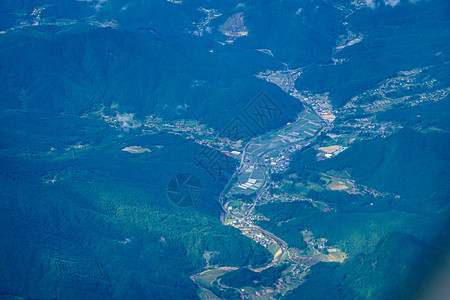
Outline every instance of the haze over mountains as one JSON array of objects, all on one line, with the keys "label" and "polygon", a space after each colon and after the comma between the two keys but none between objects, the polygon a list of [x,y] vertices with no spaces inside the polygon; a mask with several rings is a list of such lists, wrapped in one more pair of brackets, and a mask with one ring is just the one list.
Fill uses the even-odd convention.
[{"label": "haze over mountains", "polygon": [[[268,299],[411,299],[428,286],[424,278],[435,273],[440,261],[448,260],[449,183],[450,109],[450,3],[445,0],[279,0],[275,1],[119,0],[7,0],[0,3],[0,261],[0,297],[36,299],[176,299],[264,297]],[[193,206],[181,208],[170,202],[166,186],[176,174],[192,174],[201,182],[201,198]]]}]

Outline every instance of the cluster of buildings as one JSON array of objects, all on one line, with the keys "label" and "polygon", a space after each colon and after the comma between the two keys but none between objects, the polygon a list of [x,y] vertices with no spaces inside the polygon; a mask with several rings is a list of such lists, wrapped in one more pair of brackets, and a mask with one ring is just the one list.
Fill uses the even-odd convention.
[{"label": "cluster of buildings", "polygon": [[167,0],[167,2],[173,3],[176,4],[180,4],[178,5],[182,4],[182,0]]},{"label": "cluster of buildings", "polygon": [[285,202],[304,201],[309,199],[301,199],[297,197],[291,195],[287,193],[281,194],[272,194],[269,192],[267,192],[263,197],[263,199],[267,202],[265,203],[278,202]]},{"label": "cluster of buildings", "polygon": [[[278,244],[270,238],[261,233],[257,228],[255,228],[251,222],[253,220],[265,220],[265,218],[261,216],[255,215],[251,215],[253,216],[243,219],[236,219],[238,218],[229,219],[228,224],[232,226],[241,230],[243,234],[254,240],[255,242],[259,243],[265,247],[267,247],[272,244]],[[230,207],[227,209],[231,212],[234,210]],[[248,208],[252,205],[244,203]]]},{"label": "cluster of buildings", "polygon": [[166,131],[181,135],[188,139],[190,139],[201,145],[211,147],[223,152],[227,155],[236,158],[238,158],[241,153],[235,149],[242,149],[243,140],[233,141],[225,137],[218,136],[212,128],[207,128],[203,125],[199,125],[198,122],[193,121],[193,122],[183,120],[172,123],[165,123],[159,118],[154,118],[150,115],[144,125],[145,127],[158,130],[159,131]]},{"label": "cluster of buildings", "polygon": [[304,238],[304,241],[311,247],[315,249],[323,249],[326,247],[325,244],[327,241],[327,239],[325,238],[321,238],[317,239],[317,240],[311,237],[306,237],[308,238]]},{"label": "cluster of buildings", "polygon": [[276,243],[260,233],[249,231],[248,234],[248,236],[256,242],[264,246],[264,247],[268,247],[270,245]]},{"label": "cluster of buildings", "polygon": [[234,220],[229,223],[229,225],[230,225],[237,228],[241,230],[242,233],[250,238],[256,242],[264,246],[264,247],[268,247],[270,245],[275,243],[274,241],[268,238],[259,232],[254,230],[252,225],[248,226],[249,224],[245,222],[238,220]]},{"label": "cluster of buildings", "polygon": [[271,157],[265,158],[265,164],[268,166],[271,173],[281,173],[285,171],[289,165],[290,159],[293,153],[302,148],[302,145],[296,144],[298,145],[293,145],[283,149],[276,157]]},{"label": "cluster of buildings", "polygon": [[363,137],[374,137],[378,136],[385,137],[390,135],[399,128],[399,125],[396,125],[391,122],[378,122],[372,117],[368,118],[354,119],[348,122],[346,122],[341,126],[340,131],[344,133],[348,133],[353,135],[357,135]]},{"label": "cluster of buildings", "polygon": [[310,231],[306,229],[301,232],[302,233],[304,237],[303,240],[307,243],[310,248],[315,249],[325,249],[326,247],[325,243],[326,244],[328,240],[325,238],[314,238],[313,233]]},{"label": "cluster of buildings", "polygon": [[[420,90],[424,91],[433,88],[438,81],[425,75],[419,78],[419,74],[423,73],[421,69],[414,69],[410,71],[401,71],[397,77],[388,79],[377,88],[373,89],[351,99],[351,101],[345,105],[342,112],[347,113],[355,112],[358,107],[367,113],[374,113],[390,109],[393,105],[406,102],[412,106],[423,101],[438,101],[447,96],[450,91],[450,89],[446,89],[430,92],[426,92],[417,95],[421,99],[417,101],[417,97],[405,96],[399,96],[399,92],[408,95],[412,89],[419,91]],[[376,97],[380,99],[367,104],[360,104],[365,102],[366,99]]]},{"label": "cluster of buildings", "polygon": [[334,115],[332,106],[327,93],[326,94],[316,95],[309,95],[305,97],[302,97],[302,102],[304,102],[310,106],[321,118],[326,124],[327,126],[331,126],[336,118],[336,116]]},{"label": "cluster of buildings", "polygon": [[194,22],[193,25],[197,26],[196,30],[190,31],[191,34],[198,36],[202,36],[203,32],[210,33],[212,32],[210,27],[208,26],[211,21],[216,18],[222,15],[223,14],[219,13],[216,9],[207,9],[199,7],[198,10],[205,13],[206,17],[199,22]]},{"label": "cluster of buildings", "polygon": [[415,101],[411,101],[409,102],[411,106],[413,106],[426,101],[440,101],[446,98],[450,93],[450,88],[447,88],[443,89],[427,93],[424,93],[419,95],[419,99]]}]

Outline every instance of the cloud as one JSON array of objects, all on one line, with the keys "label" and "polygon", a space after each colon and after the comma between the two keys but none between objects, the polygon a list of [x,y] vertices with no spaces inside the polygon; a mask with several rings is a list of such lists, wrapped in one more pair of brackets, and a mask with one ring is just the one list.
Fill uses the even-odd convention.
[{"label": "cloud", "polygon": [[[400,3],[402,1],[400,0],[383,0],[384,4],[384,5],[394,7]],[[378,5],[379,4],[377,0],[364,0],[367,6],[373,9],[375,9]],[[416,3],[422,1],[420,0],[407,0],[411,3]]]},{"label": "cloud", "polygon": [[141,126],[142,124],[134,119],[134,114],[130,113],[119,114],[117,111],[116,117],[115,119],[118,124],[119,122],[119,126],[126,131],[127,131],[130,129],[135,129]]},{"label": "cloud", "polygon": [[367,6],[373,9],[376,7],[375,0],[365,0]]},{"label": "cloud", "polygon": [[385,5],[389,5],[389,6],[393,7],[400,3],[400,0],[384,0]]}]

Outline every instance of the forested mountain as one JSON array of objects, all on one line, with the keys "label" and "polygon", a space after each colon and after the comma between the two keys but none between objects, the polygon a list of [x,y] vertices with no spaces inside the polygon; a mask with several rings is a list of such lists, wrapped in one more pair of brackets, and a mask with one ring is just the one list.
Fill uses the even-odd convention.
[{"label": "forested mountain", "polygon": [[410,299],[423,291],[441,263],[447,261],[450,187],[449,116],[450,6],[448,0],[256,0],[240,1],[208,0],[0,0],[0,299],[245,299]]}]

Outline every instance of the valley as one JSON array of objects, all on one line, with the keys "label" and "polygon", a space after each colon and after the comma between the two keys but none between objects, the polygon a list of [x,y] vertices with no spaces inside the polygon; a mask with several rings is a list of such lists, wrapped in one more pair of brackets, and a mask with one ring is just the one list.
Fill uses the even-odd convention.
[{"label": "valley", "polygon": [[118,0],[29,0],[0,2],[0,204],[0,298],[35,299],[333,299],[412,299],[448,258],[450,175],[450,105],[450,39],[449,2],[445,0],[345,0],[221,1],[162,0],[140,1]]},{"label": "valley", "polygon": [[[317,157],[319,161],[339,154],[358,141],[369,140],[379,136],[386,137],[399,130],[401,125],[393,123],[377,123],[376,114],[388,110],[393,106],[382,106],[375,103],[371,106],[361,105],[365,118],[361,118],[357,112],[357,97],[342,109],[333,110],[322,95],[311,95],[306,92],[300,93],[289,83],[298,73],[287,70],[283,72],[269,72],[257,76],[278,85],[286,92],[299,99],[306,108],[298,117],[296,121],[288,124],[282,128],[254,138],[246,144],[244,148],[240,148],[240,165],[218,198],[225,213],[221,216],[222,223],[237,228],[246,236],[265,247],[273,256],[272,261],[264,267],[250,270],[257,272],[282,265],[286,267],[274,287],[244,287],[238,290],[241,298],[275,299],[285,295],[303,283],[310,267],[320,262],[343,262],[348,256],[336,245],[329,244],[326,237],[316,237],[313,232],[306,229],[298,233],[297,239],[306,243],[300,248],[294,243],[289,244],[281,238],[259,226],[259,221],[269,221],[266,217],[255,210],[256,207],[269,203],[277,203],[297,201],[304,201],[311,204],[317,209],[326,213],[332,213],[336,210],[327,204],[307,197],[307,192],[298,194],[286,191],[280,193],[278,184],[270,178],[275,174],[286,172],[292,153],[300,151],[311,144],[315,144],[314,148],[318,151]],[[354,181],[348,173],[331,172],[319,174],[324,183],[317,186],[311,182],[306,186],[307,190],[341,190],[350,194],[371,195],[377,199],[390,196],[397,198],[401,196],[378,191],[372,187],[368,187]],[[387,80],[391,90],[398,93],[403,89],[410,89],[411,85],[433,87],[433,79],[426,77],[420,81],[406,77],[409,85],[405,85],[404,80],[393,79]],[[323,138],[317,139],[321,134],[339,142],[335,145],[323,144]],[[445,94],[440,97],[420,97],[421,101],[438,101],[445,98]],[[387,98],[384,93],[380,104],[388,101],[398,103],[405,100]],[[350,136],[347,132],[348,125],[356,123],[363,130],[352,129]],[[413,71],[400,73],[408,76],[415,76],[419,73]],[[228,289],[219,283],[218,288],[224,292]],[[210,266],[204,272],[214,272],[215,268]],[[284,79],[273,79],[280,74],[284,74]],[[209,287],[196,282],[202,290]],[[378,90],[384,90],[387,83],[383,83]],[[219,282],[222,275],[213,278]],[[407,105],[417,105],[406,101]],[[438,96],[442,93],[432,92]],[[335,125],[334,119],[340,121]],[[196,273],[193,278],[200,276]]]}]

